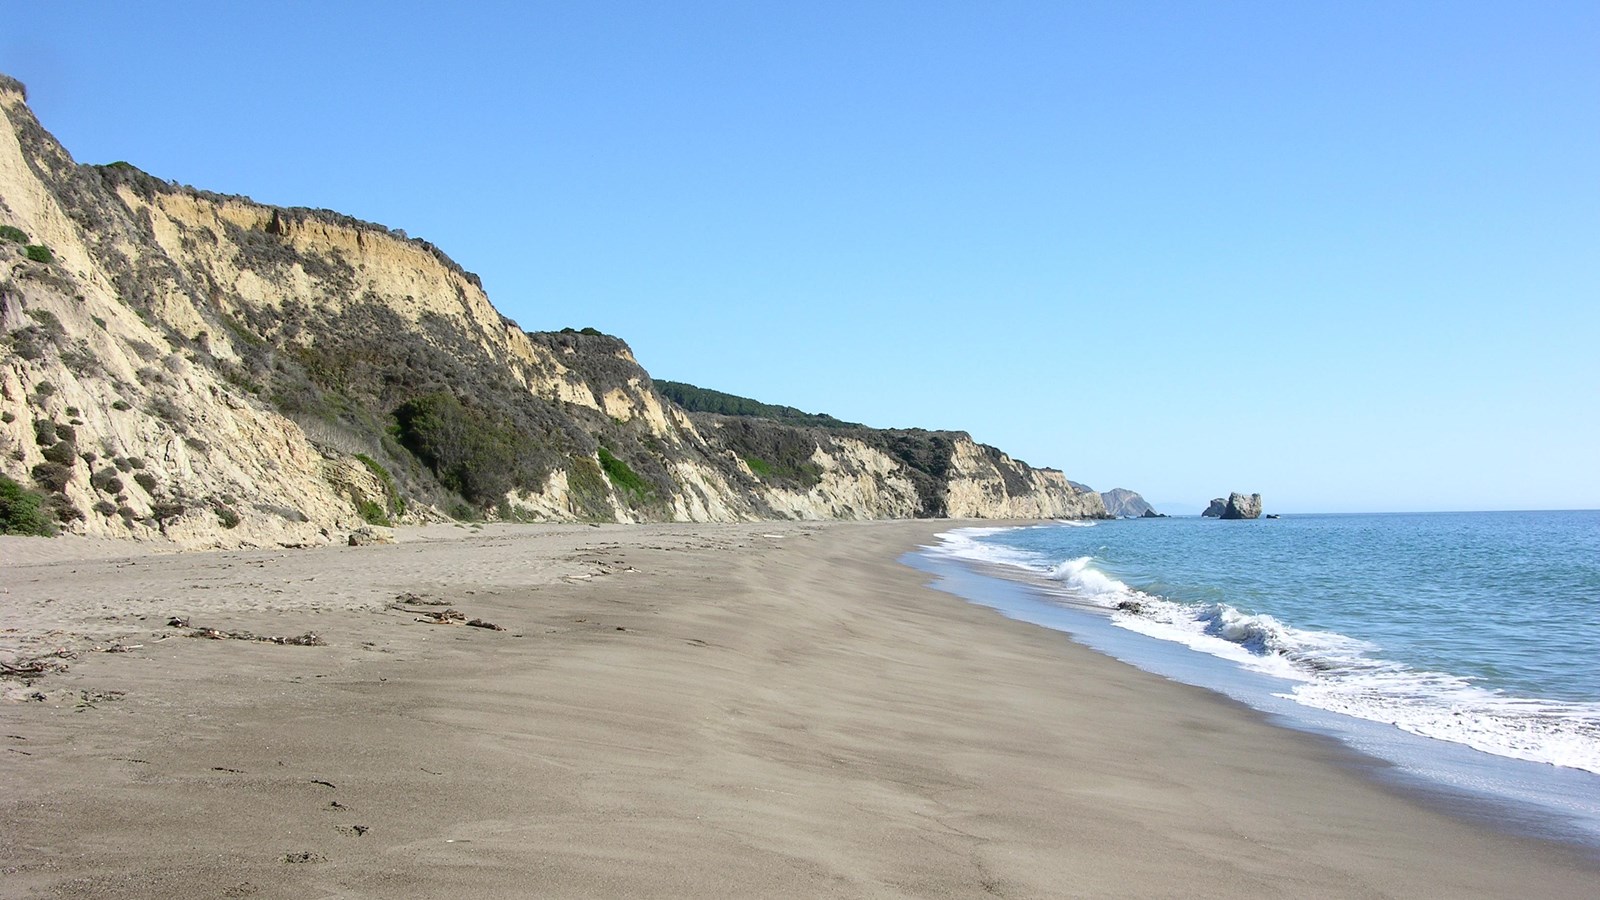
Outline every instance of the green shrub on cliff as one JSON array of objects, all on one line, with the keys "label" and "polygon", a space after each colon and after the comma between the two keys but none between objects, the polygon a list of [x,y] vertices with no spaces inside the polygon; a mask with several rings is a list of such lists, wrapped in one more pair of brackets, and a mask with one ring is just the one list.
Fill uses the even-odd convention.
[{"label": "green shrub on cliff", "polygon": [[[365,454],[358,453],[354,457],[363,464],[382,484],[386,494],[388,510],[397,515],[404,513],[406,505],[394,478],[388,469],[371,457]],[[383,512],[380,507],[379,515],[384,516]]]},{"label": "green shrub on cliff", "polygon": [[564,467],[568,480],[568,497],[573,514],[590,521],[612,519],[612,491],[594,458],[584,455],[575,455],[566,460]]},{"label": "green shrub on cliff", "polygon": [[356,504],[358,513],[364,521],[371,525],[392,526],[392,522],[387,515],[383,506],[372,500],[358,500]]},{"label": "green shrub on cliff", "polygon": [[805,430],[753,417],[739,417],[731,420],[715,432],[719,441],[742,458],[755,476],[766,482],[786,487],[808,489],[821,482],[822,469],[813,459],[821,440],[828,439]]},{"label": "green shrub on cliff", "polygon": [[54,536],[55,526],[41,510],[45,499],[39,492],[29,490],[9,477],[0,474],[0,534],[40,536]]},{"label": "green shrub on cliff", "polygon": [[0,240],[4,240],[25,245],[29,242],[29,236],[19,228],[9,225],[0,225]]},{"label": "green shrub on cliff", "polygon": [[47,247],[43,245],[26,245],[25,252],[28,258],[34,261],[47,264],[54,262],[54,257],[52,251]]},{"label": "green shrub on cliff", "polygon": [[398,408],[395,413],[398,429],[396,436],[402,444],[432,470],[442,485],[479,507],[487,508],[496,505],[519,481],[517,469],[517,433],[489,412],[465,405],[451,393],[437,392],[414,398]]},{"label": "green shrub on cliff", "polygon": [[652,486],[631,469],[626,462],[614,456],[606,446],[599,446],[597,453],[602,469],[612,484],[619,489],[625,491],[638,501],[652,496],[655,492]]}]

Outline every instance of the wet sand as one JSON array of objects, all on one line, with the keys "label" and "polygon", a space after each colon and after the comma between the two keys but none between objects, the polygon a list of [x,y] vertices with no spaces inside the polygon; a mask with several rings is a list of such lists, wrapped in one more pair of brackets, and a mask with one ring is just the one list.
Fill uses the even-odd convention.
[{"label": "wet sand", "polygon": [[[403,531],[396,546],[159,555],[124,544],[0,538],[0,662],[66,670],[0,680],[0,895],[83,897],[965,896],[1410,897],[1593,897],[1600,866],[1571,848],[1490,832],[1382,786],[1331,742],[1268,725],[1248,710],[1205,691],[1162,680],[1072,644],[1066,635],[1016,622],[933,589],[896,558],[953,523],[905,523],[435,528]],[[307,635],[325,643],[311,647],[249,639]]]}]

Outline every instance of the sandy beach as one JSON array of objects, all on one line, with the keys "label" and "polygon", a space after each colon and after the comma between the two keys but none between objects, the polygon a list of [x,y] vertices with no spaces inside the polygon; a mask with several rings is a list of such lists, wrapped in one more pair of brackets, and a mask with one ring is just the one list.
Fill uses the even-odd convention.
[{"label": "sandy beach", "polygon": [[1063,634],[1012,621],[934,589],[896,559],[952,522],[823,523],[403,529],[397,545],[163,555],[130,543],[0,538],[0,661],[44,674],[0,679],[0,894],[9,897],[526,897],[633,896],[1044,897],[1594,897],[1600,865],[1572,848],[1491,832],[1382,785],[1333,743],[1277,727],[1219,696],[1151,676],[1074,644]]}]

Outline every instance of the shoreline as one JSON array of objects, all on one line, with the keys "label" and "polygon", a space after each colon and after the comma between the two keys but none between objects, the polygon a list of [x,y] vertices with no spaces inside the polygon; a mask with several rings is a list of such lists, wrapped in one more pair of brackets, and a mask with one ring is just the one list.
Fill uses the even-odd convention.
[{"label": "shoreline", "polygon": [[[1139,627],[1148,621],[1111,615],[1110,603],[1132,598],[1137,602],[1151,598],[1091,569],[1081,581],[1076,567],[1059,579],[1051,563],[1007,554],[1013,544],[990,528],[959,529],[940,535],[942,544],[918,554],[912,564],[939,578],[938,587],[1016,619],[1070,634],[1075,642],[1163,678],[1207,689],[1238,702],[1276,725],[1326,737],[1371,760],[1374,777],[1441,808],[1508,833],[1571,844],[1600,857],[1600,776],[1580,758],[1528,755],[1520,745],[1484,746],[1472,741],[1414,730],[1385,714],[1357,715],[1302,701],[1296,696],[1307,670],[1260,665],[1260,658],[1218,638],[1195,642],[1195,631]],[[1294,631],[1293,621],[1270,621],[1270,629]],[[1117,590],[1109,602],[1102,593],[1107,583]]]},{"label": "shoreline", "polygon": [[1493,754],[1470,746],[1406,732],[1393,723],[1350,716],[1300,704],[1285,693],[1300,682],[1245,667],[1230,657],[1211,654],[1182,643],[1119,626],[1097,606],[1079,604],[1052,582],[1040,582],[1034,571],[949,554],[935,547],[907,555],[908,563],[934,579],[932,586],[1011,619],[1067,634],[1075,644],[1170,682],[1197,687],[1235,704],[1240,710],[1268,724],[1331,742],[1373,780],[1400,795],[1509,836],[1555,841],[1600,860],[1600,807],[1573,799],[1592,796],[1600,782],[1587,770]]},{"label": "shoreline", "polygon": [[[33,685],[47,700],[0,703],[7,832],[0,840],[0,893],[75,896],[523,895],[527,894],[1041,896],[1049,894],[1588,896],[1600,863],[1568,846],[1493,832],[1382,785],[1331,740],[1275,725],[1241,703],[1131,667],[1049,629],[1013,620],[941,590],[898,559],[960,521],[512,527],[403,531],[401,544],[372,547],[28,560],[5,543],[0,643],[11,648],[29,627],[79,655]],[[263,635],[318,634],[326,647],[187,637],[164,624],[173,615],[201,627]],[[445,607],[503,626],[505,632],[417,621]],[[93,652],[117,639],[129,653]]]}]

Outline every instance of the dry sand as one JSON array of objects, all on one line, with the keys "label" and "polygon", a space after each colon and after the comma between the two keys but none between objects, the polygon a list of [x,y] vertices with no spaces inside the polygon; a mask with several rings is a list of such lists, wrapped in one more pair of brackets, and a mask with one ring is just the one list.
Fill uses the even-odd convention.
[{"label": "dry sand", "polygon": [[[129,545],[0,538],[0,659],[14,663],[62,648],[69,669],[32,681],[0,680],[0,895],[93,897],[963,896],[1412,897],[1593,897],[1600,888],[1600,867],[1569,848],[1487,832],[1380,786],[1331,743],[1273,726],[1218,696],[1150,676],[1037,629],[931,589],[896,557],[950,523],[812,524],[407,530],[397,546],[156,555]],[[195,627],[268,635],[318,634],[325,647],[190,637]],[[505,631],[417,621],[440,602]],[[417,595],[410,612],[388,607],[400,593]]]}]

